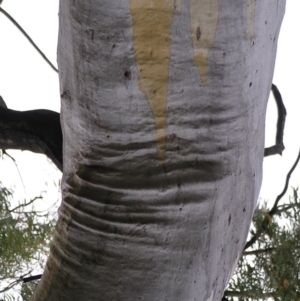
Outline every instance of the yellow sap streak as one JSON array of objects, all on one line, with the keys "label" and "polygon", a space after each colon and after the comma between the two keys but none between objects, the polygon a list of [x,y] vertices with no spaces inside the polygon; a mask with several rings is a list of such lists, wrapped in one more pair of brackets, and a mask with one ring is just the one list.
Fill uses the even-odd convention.
[{"label": "yellow sap streak", "polygon": [[130,10],[133,20],[133,31],[135,51],[135,57],[139,72],[139,85],[141,90],[146,96],[150,107],[154,115],[156,128],[157,150],[159,162],[163,163],[165,159],[166,147],[166,116],[167,94],[168,90],[170,47],[171,40],[170,35],[170,29],[173,13],[174,0],[130,0]]},{"label": "yellow sap streak", "polygon": [[213,47],[218,20],[219,12],[219,0],[190,0],[190,7],[191,29],[194,51],[194,55],[195,61],[204,87],[207,85],[207,59],[209,50]]},{"label": "yellow sap streak", "polygon": [[255,9],[255,0],[248,0],[247,3],[247,37],[249,40],[253,40],[254,38],[254,27]]}]

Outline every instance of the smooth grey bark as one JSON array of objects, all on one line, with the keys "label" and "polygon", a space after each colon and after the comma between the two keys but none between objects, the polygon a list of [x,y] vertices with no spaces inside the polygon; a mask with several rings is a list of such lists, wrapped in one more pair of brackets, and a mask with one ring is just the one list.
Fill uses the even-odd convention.
[{"label": "smooth grey bark", "polygon": [[62,109],[64,168],[62,185],[63,199],[49,258],[34,300],[122,300],[219,301],[243,249],[261,184],[264,149],[264,129],[266,105],[271,85],[275,61],[277,40],[285,6],[285,0],[198,1],[158,0],[83,1],[63,0],[60,4],[60,20],[58,56]]}]

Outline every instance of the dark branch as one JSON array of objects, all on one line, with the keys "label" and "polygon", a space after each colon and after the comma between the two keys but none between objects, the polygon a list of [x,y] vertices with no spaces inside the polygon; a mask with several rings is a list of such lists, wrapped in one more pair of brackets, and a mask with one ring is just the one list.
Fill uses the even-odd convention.
[{"label": "dark branch", "polygon": [[10,14],[7,13],[4,9],[0,7],[0,12],[1,12],[17,27],[31,44],[38,52],[43,58],[50,66],[55,72],[58,72],[57,68],[54,66],[46,56],[38,47],[30,37],[25,31]]},{"label": "dark branch", "polygon": [[273,247],[262,249],[255,250],[251,251],[247,251],[243,252],[242,256],[255,255],[265,254],[266,253],[277,252],[281,250],[298,250],[300,249],[300,245],[299,247]]},{"label": "dark branch", "polygon": [[11,149],[26,150],[44,154],[53,161],[54,164],[62,171],[63,162],[62,157],[62,132],[60,122],[60,114],[49,110],[39,110],[25,111],[23,112],[11,110],[7,108],[3,105],[4,102],[0,95],[0,115],[0,149]]},{"label": "dark branch", "polygon": [[273,84],[271,89],[273,93],[277,105],[278,115],[277,124],[276,143],[275,145],[271,147],[265,148],[264,157],[277,154],[280,154],[280,156],[285,148],[283,142],[284,130],[286,115],[286,110],[280,93],[277,87]]},{"label": "dark branch", "polygon": [[22,278],[23,282],[23,283],[27,283],[32,281],[41,279],[42,275],[43,274],[38,274],[40,275],[31,276]]},{"label": "dark branch", "polygon": [[[224,292],[224,296],[229,297],[246,298],[257,298],[258,294],[258,292],[254,290],[248,290],[250,291],[244,290],[246,291],[226,291]],[[269,292],[265,293],[261,293],[259,294],[259,298],[271,298],[275,296],[276,295],[275,292]]]}]

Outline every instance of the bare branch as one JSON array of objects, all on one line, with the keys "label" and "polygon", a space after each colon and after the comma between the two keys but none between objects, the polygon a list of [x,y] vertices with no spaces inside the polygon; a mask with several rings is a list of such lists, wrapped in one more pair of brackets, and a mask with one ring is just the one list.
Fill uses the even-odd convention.
[{"label": "bare branch", "polygon": [[[225,291],[224,294],[225,297],[229,297],[246,298],[253,298],[257,297],[257,291],[242,291],[244,292],[236,291]],[[263,293],[258,296],[261,298],[269,298],[274,297],[276,293],[275,292],[273,293]]]},{"label": "bare branch", "polygon": [[278,115],[277,124],[276,143],[275,145],[271,147],[265,148],[264,157],[272,155],[279,154],[281,155],[283,150],[285,149],[283,142],[284,130],[286,115],[286,110],[280,93],[276,85],[272,84],[272,88],[271,89],[273,93],[277,105]]},{"label": "bare branch", "polygon": [[[0,149],[6,150],[7,149],[13,149],[26,150],[44,154],[53,161],[53,162],[62,172],[62,132],[60,122],[60,114],[49,110],[41,110],[23,111],[25,112],[10,110],[0,105]],[[3,100],[0,95],[0,99]]]},{"label": "bare branch", "polygon": [[268,253],[279,250],[276,248],[267,248],[265,249],[260,249],[251,251],[247,251],[243,252],[242,256],[256,255],[265,254],[263,253]]},{"label": "bare branch", "polygon": [[39,274],[39,275],[30,276],[30,277],[23,278],[23,283],[31,282],[32,281],[41,279],[42,275],[43,274]]},{"label": "bare branch", "polygon": [[23,179],[22,177],[19,169],[15,159],[11,156],[4,150],[2,150],[3,155],[5,155],[10,158],[13,162],[16,168],[18,173],[24,189],[25,192],[26,190]]},{"label": "bare branch", "polygon": [[299,247],[279,247],[273,248],[273,247],[262,249],[255,250],[251,251],[247,251],[243,252],[242,256],[254,255],[258,255],[266,253],[268,253],[281,250],[296,250],[300,249],[300,245]]},{"label": "bare branch", "polygon": [[45,55],[38,47],[30,37],[25,31],[10,14],[7,13],[4,9],[0,7],[0,12],[1,12],[17,27],[22,33],[30,43],[38,52],[49,65],[54,71],[58,73],[58,70],[50,61]]}]

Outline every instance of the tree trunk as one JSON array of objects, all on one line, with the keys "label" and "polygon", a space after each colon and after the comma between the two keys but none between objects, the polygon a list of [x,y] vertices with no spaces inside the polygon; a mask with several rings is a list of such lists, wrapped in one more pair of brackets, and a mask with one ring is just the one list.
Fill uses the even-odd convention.
[{"label": "tree trunk", "polygon": [[33,300],[84,300],[161,301],[220,300],[243,249],[262,180],[262,163],[264,152],[264,131],[266,106],[271,86],[279,31],[285,7],[285,0],[250,0],[230,1],[208,0],[90,0],[86,1],[64,0],[60,2],[58,56],[62,109],[63,146],[64,150],[63,200],[48,262]]}]

